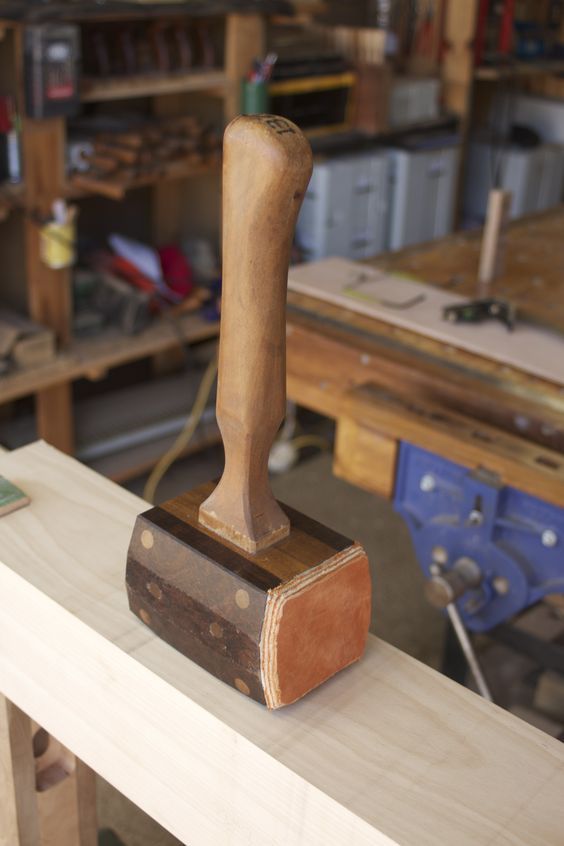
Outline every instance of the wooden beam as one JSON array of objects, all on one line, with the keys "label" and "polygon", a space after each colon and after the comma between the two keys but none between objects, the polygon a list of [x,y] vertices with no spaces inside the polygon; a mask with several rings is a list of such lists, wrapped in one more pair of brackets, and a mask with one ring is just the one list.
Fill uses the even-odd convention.
[{"label": "wooden beam", "polygon": [[460,119],[459,127],[461,150],[457,179],[457,217],[460,216],[460,208],[464,165],[466,158],[466,151],[472,116],[474,85],[474,42],[479,0],[467,0],[460,2],[451,0],[446,6],[444,34],[444,46],[442,66],[442,94],[444,108],[449,112],[458,115]]},{"label": "wooden beam", "polygon": [[511,486],[564,508],[564,459],[561,454],[537,445],[435,404],[417,399],[410,399],[386,392],[374,384],[366,384],[356,388],[349,393],[342,405],[342,418],[346,428],[351,420],[361,423],[364,434],[364,452],[369,456],[370,430],[374,435],[377,449],[384,438],[411,443],[471,469],[482,468],[497,475],[502,483]]},{"label": "wooden beam", "polygon": [[51,737],[10,701],[0,694],[0,846],[97,846],[97,834],[95,774],[72,754]]},{"label": "wooden beam", "polygon": [[60,197],[66,182],[65,167],[65,151],[66,141],[65,120],[59,119],[33,120],[26,118],[22,135],[25,172],[26,206],[30,214],[26,218],[26,256],[29,308],[31,318],[54,330],[60,343],[67,344],[71,336],[71,282],[69,269],[53,270],[45,265],[40,255],[40,226],[37,219],[51,215],[51,206],[54,200]]},{"label": "wooden beam", "polygon": [[35,397],[35,403],[37,426],[37,430],[40,437],[56,448],[68,454],[73,454],[75,446],[72,382],[63,382],[38,392]]},{"label": "wooden beam", "polygon": [[225,71],[227,78],[227,90],[224,110],[226,123],[240,113],[241,87],[241,81],[249,69],[254,58],[264,57],[266,40],[264,15],[256,14],[232,13],[227,16],[226,23],[225,56]]},{"label": "wooden beam", "polygon": [[127,611],[123,565],[135,515],[146,507],[144,502],[41,443],[0,457],[0,473],[18,482],[31,497],[31,505],[0,520],[0,681],[3,693],[179,839],[194,846],[268,844],[280,846],[423,846],[427,844],[542,846],[561,844],[564,821],[564,748],[558,742],[373,637],[363,660],[285,711],[273,714],[226,686],[162,642]]},{"label": "wooden beam", "polygon": [[460,116],[465,133],[470,117],[474,71],[474,40],[479,1],[475,0],[468,0],[464,3],[456,2],[449,2],[446,8],[444,38],[444,52],[442,70],[444,107],[450,112]]},{"label": "wooden beam", "polygon": [[0,846],[40,846],[39,816],[35,798],[35,770],[32,747],[32,727],[30,718],[1,694],[0,696]]},{"label": "wooden beam", "polygon": [[335,475],[358,487],[389,499],[393,496],[398,447],[398,441],[393,437],[387,437],[380,434],[371,427],[351,417],[343,416],[338,419],[333,470]]},{"label": "wooden beam", "polygon": [[356,385],[373,382],[386,389],[433,402],[517,434],[520,422],[525,420],[527,438],[561,452],[564,448],[564,402],[559,386],[500,366],[495,363],[386,324],[342,309],[336,306],[290,292],[289,303],[297,308],[289,314],[287,353],[288,396],[295,401],[322,414],[335,418],[341,415],[344,394]]}]

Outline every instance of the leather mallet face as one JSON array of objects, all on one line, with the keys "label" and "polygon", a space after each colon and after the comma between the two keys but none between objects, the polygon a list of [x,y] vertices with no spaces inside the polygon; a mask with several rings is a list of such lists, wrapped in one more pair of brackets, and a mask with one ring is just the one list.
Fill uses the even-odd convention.
[{"label": "leather mallet face", "polygon": [[364,650],[370,617],[371,589],[367,558],[360,546],[275,501],[268,480],[268,454],[285,413],[285,306],[289,257],[296,219],[312,170],[310,145],[297,127],[285,119],[270,115],[236,118],[226,130],[224,144],[223,200],[224,206],[223,286],[217,414],[225,449],[225,468],[220,484],[204,486],[143,514],[137,519],[129,551],[126,578],[130,607],[156,634],[224,681],[272,709],[289,704],[359,658]]}]

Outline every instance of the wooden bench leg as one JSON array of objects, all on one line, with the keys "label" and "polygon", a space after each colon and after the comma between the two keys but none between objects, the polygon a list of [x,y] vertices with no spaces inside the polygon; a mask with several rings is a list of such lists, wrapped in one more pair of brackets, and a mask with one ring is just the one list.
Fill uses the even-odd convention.
[{"label": "wooden bench leg", "polygon": [[0,695],[0,845],[5,846],[40,846],[39,818],[35,790],[35,769],[31,739],[31,722],[28,717],[4,697]]},{"label": "wooden bench leg", "polygon": [[97,846],[97,830],[95,800],[95,775],[87,766],[36,724],[24,713],[4,697],[0,695],[0,846]]}]

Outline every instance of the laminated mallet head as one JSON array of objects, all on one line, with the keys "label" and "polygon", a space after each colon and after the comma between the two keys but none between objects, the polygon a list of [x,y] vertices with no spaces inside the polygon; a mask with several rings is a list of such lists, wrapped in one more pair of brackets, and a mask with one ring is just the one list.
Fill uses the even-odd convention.
[{"label": "laminated mallet head", "polygon": [[363,655],[370,620],[371,585],[367,558],[361,546],[274,500],[268,480],[268,454],[285,412],[285,312],[287,273],[294,226],[311,172],[311,150],[301,131],[286,119],[269,115],[236,118],[225,132],[223,187],[223,286],[217,414],[225,449],[225,470],[218,485],[207,484],[138,516],[128,554],[126,582],[131,610],[160,637],[234,688],[274,709],[295,701]]}]

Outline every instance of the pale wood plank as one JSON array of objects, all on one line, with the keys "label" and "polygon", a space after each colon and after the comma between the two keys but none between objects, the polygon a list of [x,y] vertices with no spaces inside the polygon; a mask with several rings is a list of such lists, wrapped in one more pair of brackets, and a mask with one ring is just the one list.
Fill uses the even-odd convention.
[{"label": "pale wood plank", "polygon": [[23,709],[181,840],[191,844],[340,846],[352,844],[535,846],[561,843],[564,820],[564,749],[562,745],[373,637],[364,660],[287,710],[273,714],[228,688],[157,639],[128,612],[123,582],[126,550],[135,514],[145,506],[141,501],[41,443],[0,457],[0,471],[30,493],[33,505],[0,521],[0,689]]},{"label": "pale wood plank", "polygon": [[564,384],[561,338],[543,329],[518,323],[514,331],[510,332],[499,321],[488,321],[478,324],[451,323],[441,317],[444,307],[464,304],[467,300],[459,295],[400,275],[392,275],[377,268],[369,268],[346,259],[335,257],[295,266],[290,269],[288,282],[290,290],[331,303],[346,309],[471,353],[483,358],[550,381],[559,386]]}]

